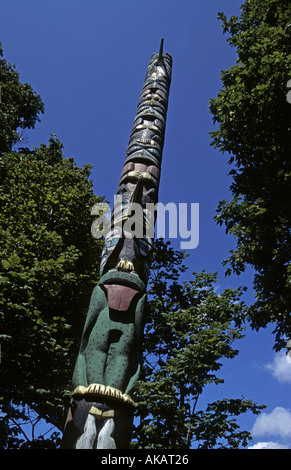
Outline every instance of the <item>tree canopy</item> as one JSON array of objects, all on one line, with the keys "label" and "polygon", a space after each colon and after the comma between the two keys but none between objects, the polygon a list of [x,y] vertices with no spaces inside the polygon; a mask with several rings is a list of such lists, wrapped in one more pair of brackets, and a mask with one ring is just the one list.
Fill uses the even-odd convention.
[{"label": "tree canopy", "polygon": [[291,145],[291,108],[287,98],[287,83],[291,76],[291,6],[289,0],[248,0],[241,6],[241,17],[233,16],[229,20],[223,12],[219,14],[224,33],[228,34],[228,43],[237,50],[237,63],[221,73],[222,87],[217,97],[210,100],[210,110],[214,121],[219,127],[211,133],[213,146],[221,151],[229,154],[230,173],[232,177],[231,191],[233,197],[230,201],[222,200],[217,207],[216,223],[226,226],[226,230],[236,238],[236,249],[231,251],[228,259],[223,262],[229,266],[226,272],[240,274],[249,265],[255,269],[254,288],[257,296],[249,311],[252,328],[264,327],[271,322],[275,323],[275,349],[280,350],[291,336],[290,310],[291,306],[291,217],[290,205],[291,173],[290,149]]},{"label": "tree canopy", "polygon": [[7,62],[3,57],[3,48],[0,42],[0,120],[1,124],[0,129],[0,155],[11,150],[14,144],[21,142],[24,129],[34,129],[36,122],[40,121],[39,114],[43,113],[45,108],[40,96],[35,92],[29,84],[20,82],[19,75],[14,66]]},{"label": "tree canopy", "polygon": [[[0,281],[1,355],[0,404],[1,447],[12,448],[27,445],[19,423],[37,422],[41,417],[62,430],[65,403],[78,346],[77,339],[83,326],[91,292],[98,279],[101,242],[94,239],[89,231],[92,221],[91,210],[93,205],[104,199],[94,195],[93,182],[89,179],[92,167],[89,163],[80,169],[72,157],[66,158],[63,152],[63,144],[52,134],[48,143],[33,149],[23,148],[13,151],[13,145],[19,141],[19,130],[33,127],[38,119],[38,115],[44,108],[40,98],[29,85],[20,83],[17,72],[2,58],[0,64],[1,88],[0,119]],[[37,446],[37,438],[33,445]]]},{"label": "tree canopy", "polygon": [[90,174],[90,165],[78,169],[73,158],[64,159],[62,145],[55,137],[51,137],[48,146],[43,144],[33,151],[23,149],[15,153],[7,153],[0,159],[0,199],[1,203],[0,228],[0,286],[1,343],[2,347],[1,370],[1,391],[3,403],[27,404],[41,416],[62,429],[64,399],[70,382],[77,344],[76,340],[82,329],[91,292],[98,278],[100,243],[93,238],[90,231],[92,221],[91,208],[99,199],[93,194],[92,181],[87,180]]},{"label": "tree canopy", "polygon": [[181,282],[180,276],[187,270],[184,264],[185,253],[175,252],[169,244],[157,239],[152,266],[143,350],[144,363],[143,376],[136,386],[137,413],[138,423],[135,428],[133,448],[173,449],[206,448],[237,448],[246,446],[251,438],[250,432],[240,430],[236,416],[249,411],[257,415],[263,407],[243,398],[219,400],[209,404],[206,409],[199,409],[199,399],[209,383],[218,385],[224,382],[219,376],[223,360],[235,358],[239,351],[233,347],[235,342],[243,337],[243,328],[237,325],[244,320],[245,305],[240,299],[243,289],[226,289],[221,294],[215,293],[216,273],[193,273],[192,280]]}]

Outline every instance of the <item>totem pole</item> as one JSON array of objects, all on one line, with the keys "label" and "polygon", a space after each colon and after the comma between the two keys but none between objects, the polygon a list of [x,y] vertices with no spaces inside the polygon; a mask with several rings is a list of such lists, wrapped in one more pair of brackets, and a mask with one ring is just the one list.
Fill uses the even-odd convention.
[{"label": "totem pole", "polygon": [[[141,349],[144,323],[143,321],[151,254],[153,243],[156,212],[153,208],[158,200],[158,194],[169,91],[171,79],[172,59],[170,55],[163,52],[163,38],[159,53],[152,55],[147,71],[138,106],[117,192],[109,230],[105,237],[103,251],[101,256],[100,279],[93,291],[72,379],[73,387],[70,406],[63,434],[63,448],[78,449],[125,449],[129,447],[132,429],[134,406],[130,393],[139,376],[141,365]],[[136,217],[134,234],[126,224],[137,207],[141,208],[140,217]],[[137,237],[138,228],[141,235]]]}]

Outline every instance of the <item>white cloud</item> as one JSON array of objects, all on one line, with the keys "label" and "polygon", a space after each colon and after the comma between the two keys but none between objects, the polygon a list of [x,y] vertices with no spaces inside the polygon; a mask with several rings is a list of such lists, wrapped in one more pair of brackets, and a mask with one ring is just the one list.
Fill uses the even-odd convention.
[{"label": "white cloud", "polygon": [[279,442],[268,441],[270,442],[259,442],[253,445],[254,446],[249,446],[248,449],[290,449],[290,447],[286,445],[278,443]]},{"label": "white cloud", "polygon": [[277,435],[283,438],[291,438],[291,413],[286,409],[282,407],[277,407],[269,414],[263,412],[256,420],[253,427],[251,432],[253,436],[272,435]]},{"label": "white cloud", "polygon": [[279,382],[284,383],[291,383],[291,362],[289,358],[290,357],[287,357],[285,352],[281,352],[277,354],[276,354],[272,362],[268,364],[265,365],[265,368],[269,371],[270,371],[274,378],[276,378]]}]

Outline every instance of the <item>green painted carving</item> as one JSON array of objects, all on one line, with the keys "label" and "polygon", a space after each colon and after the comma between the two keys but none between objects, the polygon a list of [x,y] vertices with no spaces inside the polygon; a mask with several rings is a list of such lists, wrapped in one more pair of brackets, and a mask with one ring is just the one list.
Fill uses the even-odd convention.
[{"label": "green painted carving", "polygon": [[[81,342],[80,350],[77,360],[73,377],[73,383],[74,389],[80,385],[87,387],[91,384],[102,384],[116,388],[128,395],[139,375],[140,366],[139,353],[142,339],[144,303],[146,298],[144,283],[135,274],[124,272],[109,273],[103,276],[93,291]],[[117,291],[117,298],[122,300],[117,306],[113,291]]]}]

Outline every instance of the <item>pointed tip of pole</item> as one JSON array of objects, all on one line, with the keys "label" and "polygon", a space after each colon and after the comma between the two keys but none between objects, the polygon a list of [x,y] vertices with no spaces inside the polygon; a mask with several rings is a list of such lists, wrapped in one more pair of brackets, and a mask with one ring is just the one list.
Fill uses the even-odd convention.
[{"label": "pointed tip of pole", "polygon": [[162,38],[161,41],[160,45],[159,54],[158,60],[161,61],[163,57],[163,48],[164,38]]}]

